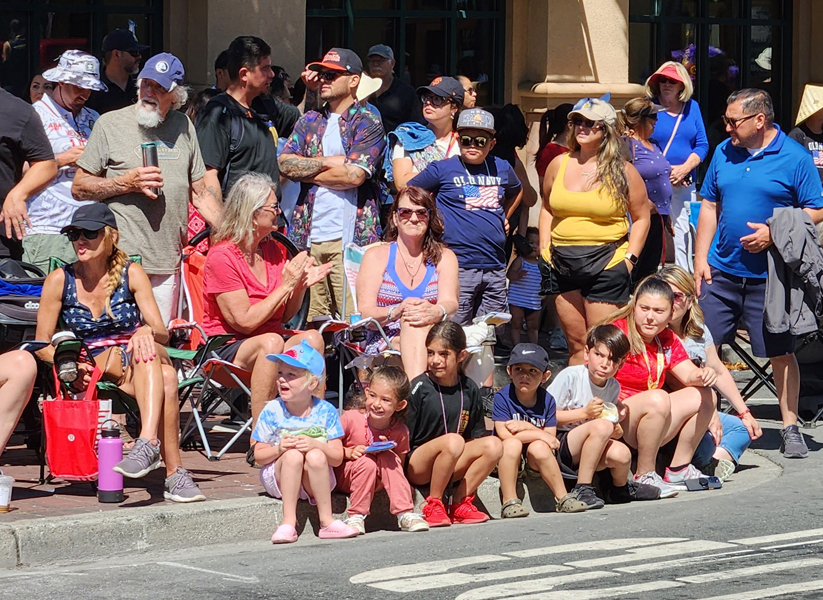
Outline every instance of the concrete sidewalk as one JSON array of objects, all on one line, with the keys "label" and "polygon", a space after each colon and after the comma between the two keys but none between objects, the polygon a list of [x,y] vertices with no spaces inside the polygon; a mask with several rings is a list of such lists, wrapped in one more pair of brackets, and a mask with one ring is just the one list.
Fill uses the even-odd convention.
[{"label": "concrete sidewalk", "polygon": [[[220,462],[210,462],[200,452],[183,451],[183,462],[209,500],[187,506],[163,500],[163,469],[155,471],[141,481],[127,480],[126,499],[121,505],[99,504],[89,484],[57,482],[39,486],[35,453],[26,448],[21,437],[15,435],[3,456],[4,472],[16,479],[11,512],[0,516],[0,569],[77,562],[163,550],[174,550],[206,545],[268,539],[282,515],[281,502],[265,496],[259,481],[259,470],[250,468],[244,461],[248,438],[243,439]],[[735,494],[755,488],[780,476],[785,460],[778,454],[780,422],[776,399],[761,391],[749,404],[764,429],[764,436],[744,455],[740,469],[722,490],[706,493]],[[527,479],[522,484],[521,496],[535,519],[554,510],[553,498],[541,480]],[[379,493],[367,524],[367,530],[396,529],[396,520],[389,514],[386,496]],[[478,502],[496,519],[500,513],[499,483],[490,477],[478,491]],[[299,512],[301,535],[315,535],[318,528],[316,509],[302,502]],[[819,460],[819,449],[823,447],[823,430],[803,429],[812,451],[811,460]],[[673,503],[699,500],[704,494],[683,492],[678,498],[664,501]],[[341,516],[346,508],[346,497],[334,494],[334,512]],[[621,506],[607,506],[604,512],[621,511]],[[742,372],[736,378],[746,380],[751,374]],[[563,364],[552,362],[553,370],[559,371]]]}]

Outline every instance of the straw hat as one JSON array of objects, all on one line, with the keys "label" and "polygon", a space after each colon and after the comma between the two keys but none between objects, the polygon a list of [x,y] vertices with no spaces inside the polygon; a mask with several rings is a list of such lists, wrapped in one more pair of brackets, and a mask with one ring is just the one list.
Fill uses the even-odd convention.
[{"label": "straw hat", "polygon": [[795,126],[797,126],[814,114],[823,109],[823,85],[815,84],[807,84],[804,89],[802,98],[796,119]]},{"label": "straw hat", "polygon": [[357,88],[356,95],[357,101],[361,102],[379,90],[382,84],[382,80],[378,78],[373,78],[363,73],[360,77],[360,81]]}]

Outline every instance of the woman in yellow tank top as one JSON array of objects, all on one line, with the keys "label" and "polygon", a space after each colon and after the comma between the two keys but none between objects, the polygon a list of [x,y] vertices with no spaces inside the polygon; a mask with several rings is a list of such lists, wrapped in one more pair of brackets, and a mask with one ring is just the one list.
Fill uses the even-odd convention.
[{"label": "woman in yellow tank top", "polygon": [[636,169],[620,157],[621,137],[617,127],[617,112],[608,102],[608,95],[600,99],[582,98],[569,114],[569,153],[556,157],[549,165],[543,181],[543,202],[539,221],[541,256],[539,263],[543,281],[541,293],[556,296],[556,310],[569,347],[569,365],[583,364],[586,330],[628,301],[631,289],[631,272],[644,245],[650,220],[646,187]]}]

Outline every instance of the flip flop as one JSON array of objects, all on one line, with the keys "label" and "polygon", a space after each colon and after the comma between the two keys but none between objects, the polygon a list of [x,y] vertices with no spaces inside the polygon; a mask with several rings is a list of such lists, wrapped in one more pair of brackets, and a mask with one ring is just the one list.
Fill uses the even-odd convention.
[{"label": "flip flop", "polygon": [[501,518],[518,518],[527,516],[531,513],[522,506],[522,501],[519,499],[513,499],[508,501],[502,506],[501,513]]},{"label": "flip flop", "polygon": [[271,539],[272,543],[274,544],[295,543],[298,539],[298,535],[294,526],[282,523],[274,533]]},{"label": "flip flop", "polygon": [[350,526],[339,520],[335,520],[326,527],[321,527],[319,531],[318,537],[322,539],[339,539],[357,537],[359,533],[358,529]]}]

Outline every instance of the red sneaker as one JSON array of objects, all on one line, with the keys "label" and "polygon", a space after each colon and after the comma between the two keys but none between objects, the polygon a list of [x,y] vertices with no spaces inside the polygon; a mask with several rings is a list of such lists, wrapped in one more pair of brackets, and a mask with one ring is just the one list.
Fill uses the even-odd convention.
[{"label": "red sneaker", "polygon": [[452,522],[449,517],[441,499],[429,496],[422,507],[422,511],[425,521],[432,527],[450,526]]},{"label": "red sneaker", "polygon": [[490,517],[478,509],[473,503],[475,496],[466,496],[459,504],[451,506],[450,516],[454,524],[473,524],[486,522]]}]

